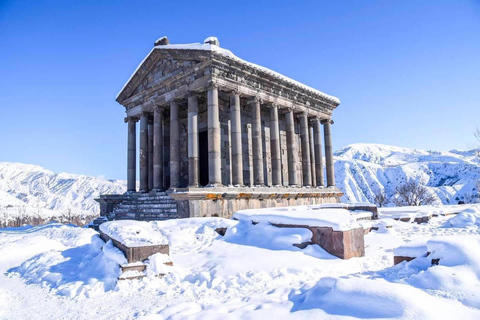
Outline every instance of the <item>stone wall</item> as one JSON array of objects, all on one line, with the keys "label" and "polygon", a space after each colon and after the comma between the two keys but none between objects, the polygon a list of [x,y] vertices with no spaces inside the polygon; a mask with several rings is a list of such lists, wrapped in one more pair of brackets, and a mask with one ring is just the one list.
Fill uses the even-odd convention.
[{"label": "stone wall", "polygon": [[315,189],[299,188],[234,188],[217,188],[209,190],[205,188],[197,188],[179,189],[178,192],[173,192],[169,194],[177,203],[177,210],[179,218],[216,216],[229,218],[235,211],[246,209],[255,209],[273,207],[277,207],[331,203],[340,203],[340,198],[343,194],[336,188]]}]

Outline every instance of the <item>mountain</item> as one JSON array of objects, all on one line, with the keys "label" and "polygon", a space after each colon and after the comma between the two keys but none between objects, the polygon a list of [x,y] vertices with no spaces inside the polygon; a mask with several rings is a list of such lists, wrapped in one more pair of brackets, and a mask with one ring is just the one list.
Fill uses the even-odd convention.
[{"label": "mountain", "polygon": [[[392,196],[399,185],[410,179],[421,179],[435,195],[438,203],[455,203],[469,197],[476,192],[476,184],[480,177],[480,158],[477,150],[441,152],[428,151],[375,144],[352,144],[334,153],[336,184],[345,194],[342,200],[346,202],[374,202],[374,197],[378,190],[385,191],[388,197]],[[0,166],[0,227],[5,226],[6,222],[19,217],[25,222],[35,224],[45,222],[52,218],[70,222],[71,216],[78,218],[75,223],[84,223],[98,214],[100,206],[93,200],[101,194],[116,194],[126,192],[126,182],[118,180],[107,180],[81,175],[62,173],[56,174],[39,166],[26,164],[3,162]]]},{"label": "mountain", "polygon": [[466,200],[477,192],[477,182],[480,178],[480,158],[478,154],[478,150],[464,151],[453,150],[449,152],[428,151],[390,146],[378,144],[352,144],[334,153],[335,161],[336,184],[345,194],[342,200],[347,202],[354,201],[366,201],[373,202],[375,194],[380,190],[384,191],[388,197],[393,196],[397,187],[408,180],[413,179],[420,179],[435,196],[438,203],[449,204],[454,204],[461,200]]},{"label": "mountain", "polygon": [[39,166],[19,163],[0,162],[0,226],[8,221],[20,216],[25,221],[29,223],[36,223],[30,219],[34,217],[42,222],[51,218],[57,218],[69,216],[69,220],[73,217],[78,218],[83,222],[98,214],[100,208],[94,199],[101,194],[110,193],[123,193],[126,189],[126,182],[118,180],[106,180],[88,176],[64,173],[57,174]]}]

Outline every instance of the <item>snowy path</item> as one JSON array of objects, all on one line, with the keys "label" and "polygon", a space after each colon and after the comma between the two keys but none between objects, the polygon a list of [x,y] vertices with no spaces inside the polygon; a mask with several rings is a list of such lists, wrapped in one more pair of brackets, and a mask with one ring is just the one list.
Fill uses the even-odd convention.
[{"label": "snowy path", "polygon": [[[280,229],[261,224],[252,227],[239,223],[231,226],[225,238],[218,236],[213,229],[220,223],[226,223],[218,218],[176,220],[157,223],[171,244],[171,256],[174,266],[164,278],[145,278],[139,281],[125,281],[114,283],[119,271],[117,262],[120,258],[115,248],[103,244],[94,231],[55,224],[29,229],[0,230],[0,319],[168,319],[200,318],[205,319],[261,319],[278,318],[299,319],[312,318],[333,319],[354,317],[403,319],[480,318],[480,305],[475,305],[475,292],[464,283],[480,284],[480,263],[466,253],[446,266],[429,267],[423,262],[404,264],[393,267],[393,249],[408,241],[421,238],[426,240],[434,236],[464,238],[475,244],[480,233],[477,225],[460,228],[441,228],[450,217],[436,217],[427,224],[420,225],[393,221],[393,228],[374,231],[366,236],[366,256],[345,261],[335,258],[316,246],[301,250],[292,246],[299,237],[304,237],[304,229]],[[452,279],[451,271],[462,272],[462,277]],[[423,274],[429,277],[429,286],[420,281]],[[456,280],[466,288],[451,286]],[[461,249],[462,243],[452,243]]]}]

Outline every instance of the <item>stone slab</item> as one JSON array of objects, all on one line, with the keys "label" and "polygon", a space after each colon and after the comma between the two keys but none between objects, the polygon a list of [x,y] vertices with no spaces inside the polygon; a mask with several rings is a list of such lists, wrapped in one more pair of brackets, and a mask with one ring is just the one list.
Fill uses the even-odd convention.
[{"label": "stone slab", "polygon": [[305,225],[290,225],[272,224],[277,227],[300,228],[308,228],[312,233],[312,238],[310,242],[306,244],[297,244],[296,246],[300,248],[305,247],[309,244],[317,244],[329,253],[343,259],[349,259],[355,257],[361,257],[365,255],[364,235],[364,231],[362,227],[344,231],[335,231],[330,227],[313,227]]},{"label": "stone slab", "polygon": [[150,256],[156,253],[160,253],[169,255],[169,245],[157,245],[137,247],[129,247],[114,239],[110,237],[104,233],[100,231],[100,235],[101,239],[105,241],[111,240],[115,247],[116,247],[123,252],[126,258],[128,263],[142,261],[146,260]]}]

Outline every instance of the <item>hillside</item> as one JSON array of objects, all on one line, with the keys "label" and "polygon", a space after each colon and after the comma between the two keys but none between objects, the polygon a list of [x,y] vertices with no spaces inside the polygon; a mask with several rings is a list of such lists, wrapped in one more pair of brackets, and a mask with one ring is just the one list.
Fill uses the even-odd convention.
[{"label": "hillside", "polygon": [[[476,183],[480,178],[480,160],[475,150],[442,152],[427,151],[375,144],[352,144],[335,153],[336,184],[345,194],[342,200],[346,202],[373,202],[374,194],[380,190],[385,190],[388,196],[393,196],[398,185],[409,179],[423,179],[436,196],[438,203],[449,204],[458,202],[476,191]],[[29,221],[33,223],[43,222],[51,217],[59,217],[68,215],[79,217],[85,221],[98,214],[99,207],[94,200],[99,194],[122,193],[127,189],[125,181],[100,179],[95,177],[63,173],[56,174],[40,166],[16,163],[2,162],[0,166],[0,224],[15,217],[36,217],[41,221]]]},{"label": "hillside", "polygon": [[93,200],[100,194],[109,193],[123,193],[126,189],[125,181],[111,180],[106,180],[88,176],[64,173],[54,173],[37,165],[3,162],[0,166],[0,222],[9,220],[13,217],[34,217],[40,219],[48,219],[52,217],[69,216],[83,217],[84,220],[98,214],[99,210],[98,204]]},{"label": "hillside", "polygon": [[420,179],[427,183],[428,188],[434,193],[439,203],[448,204],[454,204],[469,197],[477,190],[476,184],[480,177],[480,160],[476,150],[441,152],[412,149],[376,144],[352,144],[334,153],[335,163],[336,184],[345,194],[342,201],[366,201],[373,202],[374,194],[380,190],[384,190],[389,197],[395,194],[396,187],[410,179]]}]

